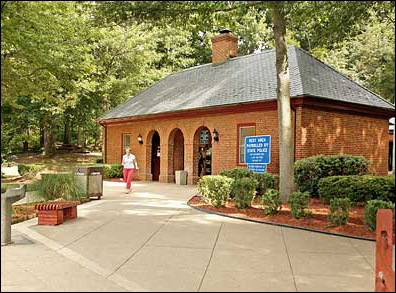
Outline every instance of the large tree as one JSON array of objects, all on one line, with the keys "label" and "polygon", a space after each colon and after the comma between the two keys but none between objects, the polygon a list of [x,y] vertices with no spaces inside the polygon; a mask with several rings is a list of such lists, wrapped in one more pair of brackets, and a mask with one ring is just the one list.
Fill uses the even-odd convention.
[{"label": "large tree", "polygon": [[301,40],[305,40],[309,48],[321,45],[327,47],[331,47],[333,43],[337,42],[357,32],[351,29],[369,15],[369,8],[380,8],[392,6],[389,2],[384,4],[379,1],[241,1],[237,2],[227,1],[108,1],[98,4],[102,16],[111,21],[122,23],[128,23],[132,21],[150,21],[157,24],[166,23],[174,23],[178,25],[185,25],[189,23],[193,23],[204,28],[209,23],[217,19],[225,19],[235,17],[241,17],[254,8],[272,21],[276,55],[278,118],[280,155],[280,191],[282,200],[286,201],[294,188],[293,159],[293,142],[290,97],[290,82],[287,49],[287,27],[296,27],[301,29],[302,34],[294,34]]}]

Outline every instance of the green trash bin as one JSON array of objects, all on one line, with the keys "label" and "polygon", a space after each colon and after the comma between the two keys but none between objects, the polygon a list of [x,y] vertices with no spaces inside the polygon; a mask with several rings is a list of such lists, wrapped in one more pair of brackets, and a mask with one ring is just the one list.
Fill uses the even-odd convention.
[{"label": "green trash bin", "polygon": [[77,180],[83,187],[87,198],[95,197],[99,200],[103,195],[103,168],[95,166],[78,166],[73,168],[73,173]]}]

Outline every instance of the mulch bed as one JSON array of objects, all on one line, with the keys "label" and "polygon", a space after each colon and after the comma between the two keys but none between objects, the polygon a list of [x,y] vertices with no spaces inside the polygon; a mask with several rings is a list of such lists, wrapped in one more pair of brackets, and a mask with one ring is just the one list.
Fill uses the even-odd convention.
[{"label": "mulch bed", "polygon": [[[282,209],[279,213],[273,216],[268,216],[264,214],[258,198],[254,200],[251,208],[243,209],[237,209],[232,201],[228,201],[225,207],[220,208],[216,208],[200,201],[201,197],[199,196],[195,196],[187,202],[191,206],[226,215],[243,218],[288,225],[341,234],[366,238],[375,239],[376,235],[363,221],[364,207],[351,207],[349,213],[349,219],[346,225],[335,227],[331,227],[327,217],[329,213],[329,205],[323,203],[318,199],[311,199],[308,209],[313,213],[313,217],[309,218],[304,218],[298,219],[292,218],[290,206],[289,204],[283,204]],[[395,229],[395,223],[393,223],[393,229]]]},{"label": "mulch bed", "polygon": [[[21,222],[37,217],[37,213],[35,209],[35,203],[30,203],[32,204],[24,204],[14,205],[12,206],[13,210],[13,214],[11,216],[11,224],[13,224]],[[90,201],[90,199],[83,199],[81,200],[80,200],[78,205]],[[47,202],[43,202],[41,203],[45,203]]]}]

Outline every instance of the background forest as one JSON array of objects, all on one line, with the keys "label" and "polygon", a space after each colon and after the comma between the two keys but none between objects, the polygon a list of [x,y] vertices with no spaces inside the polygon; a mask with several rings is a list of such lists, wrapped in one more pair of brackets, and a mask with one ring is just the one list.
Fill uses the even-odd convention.
[{"label": "background forest", "polygon": [[[252,5],[243,10],[195,15],[195,19],[183,23],[162,21],[143,22],[127,14],[124,21],[123,14],[128,12],[120,1],[1,1],[1,155],[2,161],[13,153],[44,150],[49,156],[56,152],[55,143],[74,144],[91,149],[101,150],[101,127],[96,123],[96,119],[112,108],[171,73],[190,67],[211,62],[211,37],[223,28],[231,29],[239,38],[239,56],[262,51],[274,47],[271,17],[266,10]],[[287,34],[289,43],[302,48],[394,104],[395,90],[395,17],[394,2],[387,1],[383,4],[370,6],[364,21],[353,25],[346,34],[341,25],[346,18],[329,28],[344,35],[341,39],[324,40],[321,28],[328,26],[325,12],[318,17],[291,20]],[[137,7],[148,6],[157,1],[142,1]],[[304,10],[305,1],[297,1],[299,10]],[[228,3],[228,1],[209,1],[214,5]],[[129,8],[136,4],[131,1],[126,4]]]}]

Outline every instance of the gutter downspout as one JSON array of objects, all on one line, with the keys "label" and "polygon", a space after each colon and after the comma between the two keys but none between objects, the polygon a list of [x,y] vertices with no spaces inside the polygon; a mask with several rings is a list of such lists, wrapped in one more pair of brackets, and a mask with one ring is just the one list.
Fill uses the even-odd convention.
[{"label": "gutter downspout", "polygon": [[99,123],[103,128],[104,126],[104,135],[102,136],[104,141],[105,142],[102,142],[104,146],[103,163],[107,163],[107,127],[105,121],[103,124],[99,122]]},{"label": "gutter downspout", "polygon": [[393,140],[392,147],[393,145],[392,156],[392,174],[395,175],[395,140],[396,120],[395,123],[393,127]]}]

